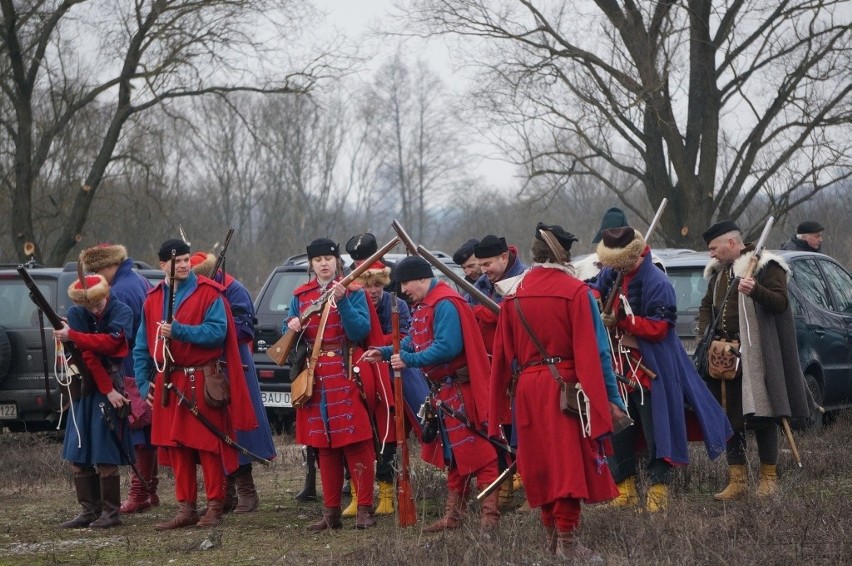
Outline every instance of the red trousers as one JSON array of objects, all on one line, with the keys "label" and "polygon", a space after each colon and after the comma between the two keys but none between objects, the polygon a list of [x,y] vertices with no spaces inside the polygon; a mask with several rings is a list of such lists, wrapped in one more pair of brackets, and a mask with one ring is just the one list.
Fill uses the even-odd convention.
[{"label": "red trousers", "polygon": [[341,495],[344,476],[344,458],[348,465],[353,485],[357,495],[359,506],[373,506],[373,489],[375,477],[375,449],[372,440],[366,440],[336,448],[318,448],[320,473],[321,477],[324,505],[328,508],[340,507],[341,503]]},{"label": "red trousers", "polygon": [[499,474],[496,458],[489,461],[488,463],[471,474],[461,474],[455,465],[448,471],[448,489],[462,495],[463,501],[466,497],[470,487],[470,480],[475,477],[476,479],[477,489],[481,490],[489,485],[496,480]]},{"label": "red trousers", "polygon": [[560,532],[570,532],[576,530],[579,526],[581,509],[579,500],[575,498],[561,498],[541,506],[541,516],[542,524],[548,528],[554,528]]},{"label": "red trousers", "polygon": [[170,463],[174,473],[176,498],[178,502],[196,502],[198,488],[196,470],[197,463],[201,463],[207,501],[216,500],[225,500],[225,477],[222,459],[220,455],[212,452],[182,447],[167,447]]}]

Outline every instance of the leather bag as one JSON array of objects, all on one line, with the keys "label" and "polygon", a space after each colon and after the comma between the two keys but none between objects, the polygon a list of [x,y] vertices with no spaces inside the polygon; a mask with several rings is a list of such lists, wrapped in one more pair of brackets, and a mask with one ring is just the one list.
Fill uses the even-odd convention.
[{"label": "leather bag", "polygon": [[205,375],[204,388],[204,396],[206,404],[210,407],[215,408],[222,408],[227,406],[231,401],[229,382],[228,378],[220,368],[219,370],[209,375]]},{"label": "leather bag", "polygon": [[712,378],[720,380],[732,380],[737,376],[739,367],[739,356],[740,342],[737,340],[728,341],[724,340],[713,340],[708,349],[708,373]]},{"label": "leather bag", "polygon": [[315,368],[318,360],[325,328],[332,302],[328,301],[323,309],[318,331],[313,346],[310,358],[307,361],[306,366],[291,383],[291,403],[294,408],[300,408],[312,398],[314,377]]}]

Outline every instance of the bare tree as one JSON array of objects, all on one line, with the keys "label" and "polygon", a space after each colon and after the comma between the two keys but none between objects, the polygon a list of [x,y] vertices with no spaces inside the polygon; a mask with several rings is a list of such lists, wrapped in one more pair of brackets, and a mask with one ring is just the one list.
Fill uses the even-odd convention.
[{"label": "bare tree", "polygon": [[[689,0],[635,1],[592,0],[573,2],[526,0],[495,2],[484,0],[412,0],[407,16],[419,22],[426,33],[463,35],[487,70],[476,98],[496,125],[513,129],[520,141],[506,145],[531,176],[588,176],[598,179],[642,219],[666,196],[670,202],[660,230],[670,245],[699,246],[701,231],[716,217],[739,218],[749,213],[757,230],[766,214],[783,217],[799,204],[852,175],[852,137],[850,133],[852,70],[848,0]],[[627,195],[637,185],[642,187],[646,203]],[[631,181],[617,184],[609,172],[618,170]]]},{"label": "bare tree", "polygon": [[[130,3],[107,0],[48,0],[24,3],[0,0],[0,78],[1,106],[12,111],[0,115],[0,145],[11,162],[4,163],[1,178],[3,192],[10,194],[9,225],[17,256],[22,259],[31,256],[53,265],[61,262],[81,239],[88,213],[111,164],[122,148],[125,126],[138,115],[157,106],[168,106],[177,100],[208,95],[225,96],[234,92],[281,93],[307,91],[328,68],[328,58],[322,54],[299,66],[293,61],[303,55],[281,48],[300,26],[301,4],[293,0],[136,0]],[[71,133],[92,146],[90,159],[72,168],[64,168],[46,198],[62,196],[64,206],[57,209],[51,224],[55,230],[40,234],[35,228],[42,215],[35,191],[40,177],[61,159],[54,152],[60,137]],[[96,108],[98,120],[82,120]]]}]

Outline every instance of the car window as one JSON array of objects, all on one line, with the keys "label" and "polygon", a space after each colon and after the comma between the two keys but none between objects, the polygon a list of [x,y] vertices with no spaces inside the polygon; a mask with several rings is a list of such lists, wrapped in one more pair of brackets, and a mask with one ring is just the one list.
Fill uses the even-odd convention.
[{"label": "car window", "polygon": [[674,287],[679,312],[697,311],[706,292],[707,286],[707,282],[703,277],[703,269],[699,267],[694,269],[669,269],[667,274]]},{"label": "car window", "polygon": [[801,291],[805,298],[814,304],[826,310],[832,310],[830,296],[820,271],[815,261],[811,259],[802,259],[792,262],[792,266],[793,278],[796,285]]},{"label": "car window", "polygon": [[307,277],[306,273],[300,272],[277,272],[268,289],[265,293],[261,304],[259,307],[263,312],[279,314],[283,316],[287,316],[290,303],[295,289],[299,286],[307,282]]},{"label": "car window", "polygon": [[823,271],[834,300],[834,306],[833,310],[840,312],[852,312],[852,276],[835,263],[827,260],[820,260],[819,264]]},{"label": "car window", "polygon": [[802,317],[806,314],[802,304],[798,299],[792,292],[788,294],[791,310],[794,317]]},{"label": "car window", "polygon": [[[29,297],[29,290],[19,276],[12,279],[0,279],[0,325],[10,328],[25,328],[37,325],[37,310],[35,305]],[[35,279],[36,284],[50,304],[55,304],[54,295],[55,284],[51,284],[51,280]]]}]

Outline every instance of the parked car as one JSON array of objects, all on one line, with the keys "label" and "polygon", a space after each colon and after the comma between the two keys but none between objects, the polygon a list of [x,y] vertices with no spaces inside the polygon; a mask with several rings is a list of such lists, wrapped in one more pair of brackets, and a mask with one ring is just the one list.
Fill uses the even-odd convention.
[{"label": "parked car", "polygon": [[[279,433],[288,430],[295,417],[290,394],[290,369],[288,365],[282,367],[274,364],[265,351],[280,339],[284,320],[292,315],[288,309],[295,289],[308,281],[307,269],[308,263],[306,253],[288,258],[269,275],[255,300],[256,318],[253,358],[256,367],[262,397],[269,421],[274,430]],[[437,251],[433,253],[463,277],[462,271],[447,254]],[[390,262],[396,262],[404,258],[405,254],[386,254],[385,259]],[[351,265],[351,259],[344,253],[341,258],[346,266]],[[435,275],[442,279],[447,280],[438,270],[434,270]]]},{"label": "parked car", "polygon": [[[826,409],[828,418],[832,418],[834,411],[852,406],[852,275],[832,257],[817,253],[798,251],[772,251],[785,259],[791,269],[791,276],[788,281],[789,295],[796,328],[800,362],[808,385],[816,401]],[[678,307],[677,332],[688,353],[694,352],[698,338],[698,311],[707,286],[702,273],[710,258],[706,252],[673,251],[661,250],[655,253],[664,261],[668,275],[676,291]],[[815,412],[803,426],[821,426],[825,417]]]},{"label": "parked car", "polygon": [[[46,318],[41,329],[37,308],[29,297],[29,291],[18,273],[14,264],[3,264],[0,268],[0,426],[5,426],[14,432],[44,430],[56,427],[61,402],[67,402],[67,397],[62,398],[54,376],[55,352],[52,330]],[[60,317],[64,317],[72,303],[66,292],[73,280],[77,278],[77,263],[72,261],[62,268],[43,267],[30,263],[25,266],[38,287]],[[135,268],[154,284],[163,278],[165,273],[142,262],[136,262]]]}]

